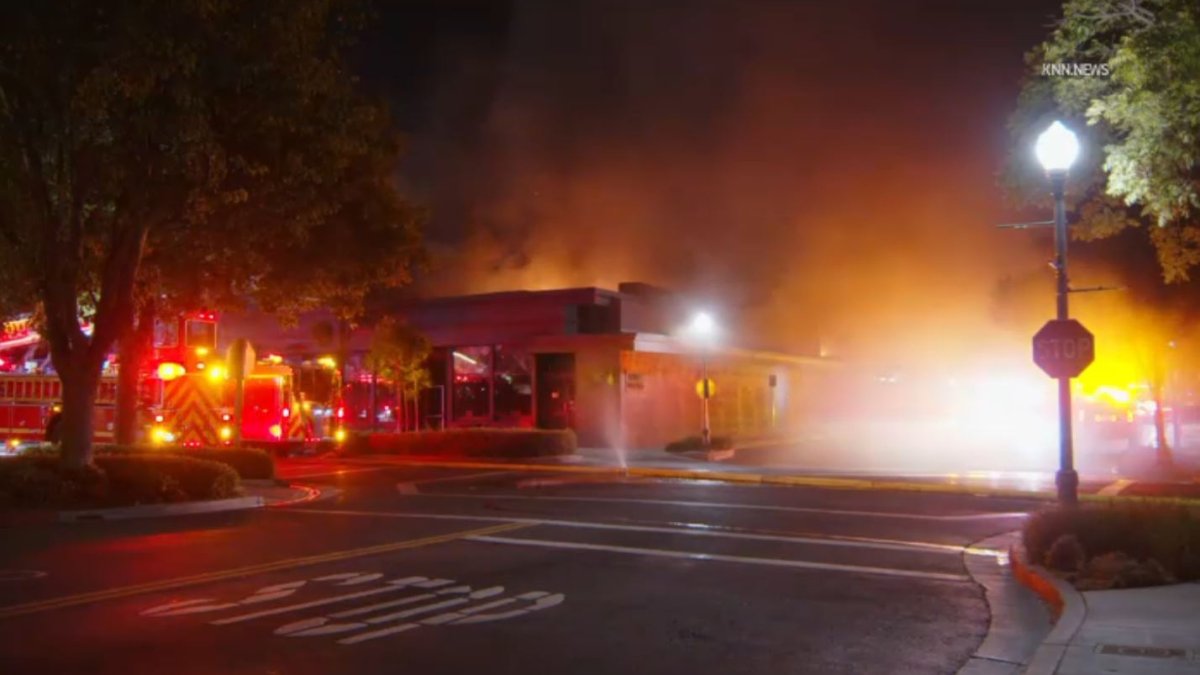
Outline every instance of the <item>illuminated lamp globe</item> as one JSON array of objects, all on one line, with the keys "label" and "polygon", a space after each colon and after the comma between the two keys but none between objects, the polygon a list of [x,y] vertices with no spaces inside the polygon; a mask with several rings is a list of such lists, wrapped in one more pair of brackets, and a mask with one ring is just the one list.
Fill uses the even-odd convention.
[{"label": "illuminated lamp globe", "polygon": [[1068,170],[1077,158],[1079,151],[1079,143],[1076,134],[1059,121],[1055,121],[1037,137],[1035,148],[1036,157],[1047,172],[1064,172]]},{"label": "illuminated lamp globe", "polygon": [[698,312],[693,318],[690,327],[690,331],[698,336],[710,336],[715,332],[716,324],[712,316],[706,312]]}]

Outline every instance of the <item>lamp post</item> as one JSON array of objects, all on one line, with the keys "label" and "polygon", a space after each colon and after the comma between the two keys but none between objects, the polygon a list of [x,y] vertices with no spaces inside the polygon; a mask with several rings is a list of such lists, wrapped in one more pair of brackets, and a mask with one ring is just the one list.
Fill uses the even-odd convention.
[{"label": "lamp post", "polygon": [[[1064,195],[1065,182],[1068,170],[1078,155],[1079,145],[1075,134],[1059,121],[1054,121],[1036,140],[1035,155],[1047,173],[1055,203],[1054,209],[1056,292],[1056,319],[1061,320],[1069,319],[1069,283],[1067,271],[1067,256],[1068,234],[1066,222]],[[1078,475],[1074,467],[1073,450],[1070,377],[1058,377],[1058,394],[1060,437],[1060,460],[1056,478],[1056,485],[1059,502],[1064,505],[1075,505],[1078,500]]]},{"label": "lamp post", "polygon": [[692,337],[700,342],[701,348],[701,385],[702,425],[701,434],[702,444],[706,447],[711,446],[711,434],[709,408],[710,391],[707,365],[709,345],[716,331],[716,323],[712,316],[706,312],[698,312],[693,318],[688,331]]}]

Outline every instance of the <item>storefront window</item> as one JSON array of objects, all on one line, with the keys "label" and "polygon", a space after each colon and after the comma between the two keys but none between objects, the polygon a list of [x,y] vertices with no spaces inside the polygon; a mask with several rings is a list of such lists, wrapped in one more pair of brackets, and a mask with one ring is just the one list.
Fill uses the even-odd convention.
[{"label": "storefront window", "polygon": [[467,425],[483,425],[490,422],[491,372],[492,348],[488,346],[458,347],[452,352],[453,364],[453,418],[456,423]]},{"label": "storefront window", "polygon": [[496,422],[503,426],[532,426],[532,356],[526,351],[497,346],[495,362],[495,412]]}]

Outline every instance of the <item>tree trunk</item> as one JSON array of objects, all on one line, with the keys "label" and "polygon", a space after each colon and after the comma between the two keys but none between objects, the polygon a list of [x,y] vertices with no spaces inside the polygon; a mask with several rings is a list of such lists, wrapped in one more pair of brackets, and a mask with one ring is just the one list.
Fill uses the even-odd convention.
[{"label": "tree trunk", "polygon": [[396,431],[404,431],[404,418],[408,417],[408,411],[404,404],[404,395],[400,387],[400,380],[396,379],[392,384],[392,410],[396,411],[395,414]]},{"label": "tree trunk", "polygon": [[131,445],[137,442],[138,420],[138,391],[139,377],[144,359],[153,339],[154,310],[152,302],[148,302],[140,309],[136,326],[127,326],[118,343],[118,374],[115,425],[115,442],[119,445]]},{"label": "tree trunk", "polygon": [[99,373],[99,368],[92,369],[82,365],[76,373],[60,373],[62,385],[63,403],[62,416],[59,423],[61,443],[61,460],[64,467],[74,469],[81,469],[91,463],[93,454],[92,440],[94,431],[93,420]]},{"label": "tree trunk", "polygon": [[1173,464],[1171,452],[1167,439],[1163,389],[1161,385],[1155,384],[1153,392],[1155,407],[1154,419],[1156,443],[1156,462],[1159,467],[1165,469],[1171,468]]},{"label": "tree trunk", "polygon": [[371,423],[370,428],[372,432],[377,431],[378,421],[377,387],[378,373],[378,369],[372,369],[371,376],[371,381],[369,395],[369,404],[371,419]]},{"label": "tree trunk", "polygon": [[421,429],[421,425],[419,401],[420,401],[419,394],[419,390],[414,388],[412,399],[413,409],[413,428],[414,432],[419,432]]}]

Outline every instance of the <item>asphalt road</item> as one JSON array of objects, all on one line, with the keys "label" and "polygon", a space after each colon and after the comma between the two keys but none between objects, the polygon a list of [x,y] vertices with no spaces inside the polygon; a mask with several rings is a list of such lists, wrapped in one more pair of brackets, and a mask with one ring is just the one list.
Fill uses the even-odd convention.
[{"label": "asphalt road", "polygon": [[298,506],[168,519],[9,528],[0,543],[0,673],[514,673],[954,673],[980,643],[988,626],[988,607],[963,565],[964,545],[1019,526],[1021,514],[1036,503],[965,496],[737,486],[720,484],[598,480],[590,476],[352,465],[332,475],[319,468],[292,472],[305,482],[342,490],[339,496]]}]

